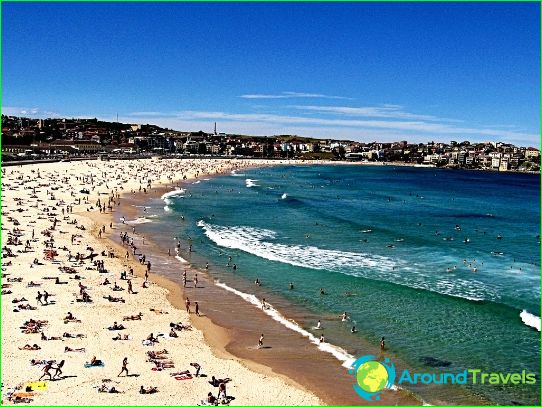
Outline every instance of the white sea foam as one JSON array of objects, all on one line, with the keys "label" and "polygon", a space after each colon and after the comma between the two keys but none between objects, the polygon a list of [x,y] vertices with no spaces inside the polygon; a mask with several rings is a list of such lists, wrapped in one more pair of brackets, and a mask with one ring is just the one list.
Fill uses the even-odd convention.
[{"label": "white sea foam", "polygon": [[[350,368],[352,364],[356,359],[355,357],[349,354],[343,349],[329,343],[320,343],[319,338],[316,337],[311,333],[305,330],[292,320],[289,320],[285,317],[268,303],[267,304],[267,308],[262,310],[273,319],[288,328],[308,338],[309,341],[317,346],[322,351],[332,354],[337,360],[341,361],[343,366],[346,368]],[[228,291],[233,293],[242,298],[247,302],[252,304],[257,308],[261,309],[261,301],[254,295],[242,292],[231,287],[218,281],[214,284]]]},{"label": "white sea foam", "polygon": [[377,255],[371,256],[366,254],[323,249],[314,246],[288,245],[264,241],[264,239],[271,240],[276,239],[276,233],[270,230],[241,226],[227,227],[212,225],[200,220],[197,225],[203,228],[207,237],[220,246],[242,250],[266,259],[290,264],[296,266],[318,269],[336,269],[349,266],[366,267],[378,267],[391,270],[397,264],[389,258]]},{"label": "white sea foam", "polygon": [[435,292],[474,301],[491,300],[498,300],[499,296],[496,290],[483,282],[465,278],[455,275],[436,276],[433,270],[417,267],[411,267],[405,261],[388,257],[382,255],[326,249],[313,246],[291,245],[276,242],[277,235],[274,231],[244,226],[228,227],[208,224],[201,219],[197,225],[203,229],[206,236],[219,246],[240,250],[266,259],[296,266],[342,273],[353,276],[382,281]]},{"label": "white sea foam", "polygon": [[166,199],[174,196],[183,194],[185,193],[185,189],[181,189],[178,189],[164,193],[161,197],[162,200],[166,200]]},{"label": "white sea foam", "polygon": [[170,212],[171,210],[171,208],[167,205],[165,206],[164,207],[164,211],[166,212]]},{"label": "white sea foam", "polygon": [[124,222],[127,224],[131,224],[129,225],[138,224],[149,223],[153,221],[149,219],[144,217],[140,217],[138,218],[133,220],[127,221]]},{"label": "white sea foam", "polygon": [[245,176],[245,174],[241,173],[237,173],[237,170],[232,170],[231,173],[232,176]]},{"label": "white sea foam", "polygon": [[288,197],[287,193],[283,193],[281,197],[282,200],[283,198],[283,200],[287,198]]},{"label": "white sea foam", "polygon": [[202,181],[199,180],[192,183],[193,184],[198,184]]},{"label": "white sea foam", "polygon": [[536,329],[540,332],[541,330],[541,321],[539,316],[534,315],[530,313],[525,310],[523,310],[520,314],[520,316],[524,324],[528,326],[532,327]]},{"label": "white sea foam", "polygon": [[188,263],[189,262],[180,256],[176,255],[175,258],[180,261],[180,262],[184,264],[184,263]]},{"label": "white sea foam", "polygon": [[246,187],[249,188],[258,186],[255,182],[259,180],[249,179],[247,178],[245,181]]}]

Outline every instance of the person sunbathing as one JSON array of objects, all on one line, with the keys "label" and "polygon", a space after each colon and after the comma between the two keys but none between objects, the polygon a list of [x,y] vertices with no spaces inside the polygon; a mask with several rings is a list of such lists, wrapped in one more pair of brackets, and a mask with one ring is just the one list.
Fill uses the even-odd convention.
[{"label": "person sunbathing", "polygon": [[102,297],[105,299],[106,299],[111,302],[120,302],[124,303],[126,301],[123,298],[119,297],[113,297],[110,295]]},{"label": "person sunbathing", "polygon": [[174,362],[170,360],[163,360],[165,361],[157,360],[149,360],[154,363],[157,370],[161,370],[170,368],[174,368]]},{"label": "person sunbathing", "polygon": [[217,405],[218,401],[213,395],[210,391],[207,396],[207,403],[213,405]]},{"label": "person sunbathing", "polygon": [[152,311],[156,313],[157,314],[168,314],[168,312],[165,312],[159,309],[157,309],[151,308],[150,311]]},{"label": "person sunbathing", "polygon": [[211,381],[208,382],[215,387],[216,387],[223,383],[227,383],[232,380],[230,378],[220,379],[216,379],[213,375]]},{"label": "person sunbathing", "polygon": [[103,364],[104,363],[100,360],[96,359],[96,358],[94,355],[93,357],[89,363],[87,363],[91,366],[102,366]]},{"label": "person sunbathing", "polygon": [[73,334],[66,332],[64,332],[63,335],[63,337],[68,338],[75,338],[79,339],[86,338],[86,335],[84,334]]},{"label": "person sunbathing", "polygon": [[122,393],[114,387],[114,386],[110,388],[105,384],[104,384],[98,388],[98,392],[105,393]]},{"label": "person sunbathing", "polygon": [[123,317],[123,321],[134,320],[141,320],[143,315],[141,312],[140,313],[136,315],[126,316]]},{"label": "person sunbathing", "polygon": [[107,329],[112,330],[123,330],[126,328],[121,324],[117,324],[116,320],[113,325],[108,327]]},{"label": "person sunbathing", "polygon": [[43,360],[31,359],[30,363],[32,367],[33,366],[46,365],[46,364],[51,363],[51,364],[55,363],[55,360]]},{"label": "person sunbathing", "polygon": [[91,303],[93,302],[90,296],[87,292],[83,292],[82,294],[82,298],[81,299],[77,299],[77,302]]},{"label": "person sunbathing", "polygon": [[67,352],[86,352],[86,348],[71,348],[67,346],[66,346],[64,350],[65,354]]},{"label": "person sunbathing", "polygon": [[36,344],[32,345],[30,345],[27,344],[22,347],[23,348],[19,347],[20,350],[38,350],[42,349]]},{"label": "person sunbathing", "polygon": [[130,339],[128,334],[123,335],[119,334],[121,333],[119,332],[116,337],[111,338],[114,340],[128,340]]},{"label": "person sunbathing", "polygon": [[157,392],[159,392],[158,391],[157,387],[150,387],[147,389],[144,388],[144,386],[141,386],[139,392],[141,394],[153,394]]},{"label": "person sunbathing", "polygon": [[148,355],[150,356],[151,354],[156,355],[166,355],[170,353],[165,349],[164,350],[160,350],[148,351],[147,354]]},{"label": "person sunbathing", "polygon": [[41,340],[47,341],[48,340],[62,340],[62,338],[60,337],[51,337],[47,338],[47,337],[42,331],[41,334]]},{"label": "person sunbathing", "polygon": [[55,282],[55,284],[59,284],[57,285],[64,284],[68,284],[68,282],[64,282],[60,281],[59,277],[56,277]]},{"label": "person sunbathing", "polygon": [[19,298],[21,299],[16,299],[16,298],[12,300],[12,303],[16,303],[28,301],[28,300],[23,297]]},{"label": "person sunbathing", "polygon": [[72,321],[76,320],[76,319],[71,312],[68,312],[66,316],[64,318],[65,321]]},{"label": "person sunbathing", "polygon": [[32,306],[29,304],[19,304],[14,310],[14,312],[18,312],[21,310],[36,310],[37,308]]},{"label": "person sunbathing", "polygon": [[103,285],[109,285],[111,284],[107,278],[105,278],[104,282],[100,284]]},{"label": "person sunbathing", "polygon": [[176,338],[178,338],[178,335],[173,328],[172,328],[169,334],[169,337]]},{"label": "person sunbathing", "polygon": [[114,287],[111,289],[114,291],[124,291],[124,288],[123,288],[119,286],[118,286],[116,282],[114,282]]}]

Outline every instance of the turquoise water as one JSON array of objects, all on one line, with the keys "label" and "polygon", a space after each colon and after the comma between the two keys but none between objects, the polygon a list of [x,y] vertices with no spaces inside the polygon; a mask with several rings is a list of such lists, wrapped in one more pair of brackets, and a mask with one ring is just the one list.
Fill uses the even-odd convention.
[{"label": "turquoise water", "polygon": [[[167,209],[155,206],[160,215],[144,227],[180,238],[184,248],[190,238],[196,251],[204,254],[216,274],[234,273],[226,264],[229,255],[237,267],[235,274],[249,283],[259,277],[267,291],[312,315],[301,322],[308,331],[320,318],[323,322],[327,340],[342,347],[352,355],[361,356],[364,342],[377,343],[385,335],[390,357],[400,359],[415,372],[459,372],[466,368],[478,368],[488,372],[534,372],[540,381],[540,333],[522,321],[520,313],[525,310],[536,317],[540,315],[540,189],[538,176],[383,166],[291,166],[254,169],[185,185],[185,192],[166,198]],[[432,395],[448,402],[463,402],[467,393],[481,402],[505,404],[538,404],[541,392],[538,385],[478,386],[459,389],[443,386],[440,391],[419,386],[412,388],[430,403]],[[343,323],[338,316],[347,311],[351,318]],[[360,331],[355,336],[349,332],[353,324]],[[288,289],[291,281],[296,289]],[[321,287],[327,295],[319,295]]]}]

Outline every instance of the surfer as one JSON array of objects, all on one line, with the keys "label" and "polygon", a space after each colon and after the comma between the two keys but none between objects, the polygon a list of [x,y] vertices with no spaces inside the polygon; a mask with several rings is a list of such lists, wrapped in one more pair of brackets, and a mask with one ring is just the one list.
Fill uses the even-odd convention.
[{"label": "surfer", "polygon": [[316,329],[322,329],[321,325],[321,321],[319,319],[317,323]]}]

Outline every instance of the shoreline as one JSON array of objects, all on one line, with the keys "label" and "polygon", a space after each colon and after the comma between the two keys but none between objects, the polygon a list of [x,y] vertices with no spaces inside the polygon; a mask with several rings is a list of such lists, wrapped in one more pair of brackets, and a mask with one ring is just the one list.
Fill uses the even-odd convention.
[{"label": "shoreline", "polygon": [[[274,371],[271,367],[246,359],[242,359],[226,350],[233,336],[230,330],[219,325],[209,318],[197,318],[194,313],[188,315],[192,326],[201,331],[206,342],[216,356],[222,359],[234,359],[251,370],[260,374],[277,376],[289,384],[303,391],[313,393],[310,389],[306,388],[290,377]],[[158,273],[149,273],[149,280],[166,290],[166,300],[177,310],[183,312],[184,303],[186,296],[180,284]],[[121,224],[116,220],[113,212],[104,215],[94,214],[82,214],[90,219],[95,224],[104,220],[98,217],[105,217],[105,224],[112,222],[114,229],[102,236],[114,247],[121,253],[126,248],[113,238],[113,230],[118,230]],[[150,194],[136,193],[130,199],[127,192],[121,198],[125,201],[135,201],[135,203],[143,205],[150,200],[160,198],[164,193],[176,191],[168,186],[154,188]],[[130,255],[130,262],[134,267],[135,276],[143,279],[145,275],[145,268],[139,264],[134,255]],[[137,219],[141,214],[133,202],[127,209],[125,205],[123,209],[128,217]],[[181,183],[180,187],[196,178],[189,178],[185,180],[175,180],[171,183]],[[145,237],[148,247],[153,245],[153,240]],[[227,172],[205,176],[225,176]],[[261,165],[256,165],[245,168],[254,168],[261,167]],[[151,249],[146,252],[152,254],[155,250]]]},{"label": "shoreline", "polygon": [[[320,361],[309,367],[324,366],[325,370],[334,369],[334,376],[340,377],[339,381],[327,378],[330,382],[328,386],[322,386],[321,382],[311,381],[316,375],[301,378],[302,383],[296,382],[295,377],[300,369],[289,369],[273,360],[267,358],[256,360],[254,353],[247,349],[246,336],[243,332],[246,328],[239,330],[237,326],[225,323],[216,323],[220,320],[224,321],[224,314],[214,312],[210,314],[210,319],[207,323],[207,318],[197,318],[191,315],[191,322],[203,331],[207,340],[212,340],[214,344],[228,355],[238,358],[254,370],[264,373],[270,371],[282,377],[289,377],[297,385],[314,393],[327,404],[356,405],[365,402],[353,392],[352,387],[353,380],[340,360],[307,341],[299,332],[295,332],[264,314],[261,318],[265,324],[274,323],[272,332],[282,331],[289,342],[294,337],[299,348],[309,347],[309,351],[305,350],[305,356],[310,355],[313,359],[324,358],[324,362]],[[175,191],[168,187],[163,186],[149,194],[136,194],[132,197],[130,219],[137,219],[145,216],[141,209],[145,203],[160,198],[165,194]],[[405,388],[398,391],[384,392],[382,400],[376,404],[404,404],[413,405],[424,403]],[[211,286],[212,294],[204,296],[203,304],[215,295],[220,295],[222,300],[226,290],[222,287],[217,286],[217,280],[206,275],[205,270],[196,266],[189,260],[183,267],[188,267],[193,271],[197,271],[201,281]],[[153,264],[161,258],[167,258],[163,248],[163,243],[156,245],[151,234],[145,235],[146,252],[153,260]],[[227,301],[228,310],[234,304],[237,313],[240,307],[245,308],[242,319],[249,319],[254,311],[253,305],[247,305],[246,301],[234,298]],[[160,280],[169,287],[173,284],[172,292],[179,292],[185,299],[187,290],[183,290],[179,281],[173,281],[170,277],[161,275]],[[338,399],[336,395],[332,394],[338,384],[345,394]],[[184,306],[176,294],[171,296],[177,307]],[[220,340],[211,339],[215,329],[221,330]],[[242,338],[237,338],[237,343],[232,343],[232,331]],[[291,354],[291,360],[299,360],[300,356]],[[185,189],[185,185],[181,183],[177,188]],[[151,245],[161,247],[154,251]],[[190,183],[191,180],[186,180],[182,183]],[[224,176],[227,174],[216,174],[216,176]],[[304,165],[312,163],[305,161]],[[325,380],[325,374],[320,380]],[[208,335],[205,330],[210,330]],[[287,163],[293,165],[297,163]]]}]

